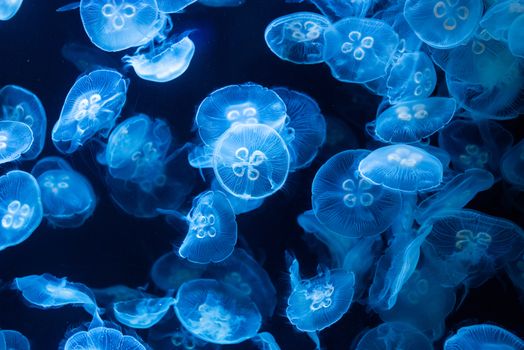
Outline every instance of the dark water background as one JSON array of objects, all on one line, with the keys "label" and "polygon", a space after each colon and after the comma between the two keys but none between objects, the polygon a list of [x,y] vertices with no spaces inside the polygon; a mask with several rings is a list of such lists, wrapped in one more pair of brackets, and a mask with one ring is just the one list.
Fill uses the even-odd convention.
[{"label": "dark water background", "polygon": [[[316,10],[308,4],[285,4],[283,0],[247,0],[247,4],[237,8],[209,8],[198,5],[191,6],[186,13],[173,16],[175,31],[182,32],[188,29],[200,29],[193,36],[196,46],[195,56],[187,72],[172,82],[160,84],[140,80],[130,71],[131,83],[123,116],[127,117],[139,112],[168,120],[180,144],[190,140],[195,136],[190,132],[196,108],[202,99],[213,90],[226,85],[251,81],[267,86],[286,86],[306,93],[316,99],[332,127],[328,133],[328,144],[336,137],[345,137],[342,142],[326,147],[311,167],[290,176],[284,190],[269,198],[261,209],[238,217],[239,231],[247,244],[269,274],[278,291],[279,303],[274,317],[262,327],[273,334],[283,349],[312,349],[313,345],[304,334],[296,332],[283,316],[289,288],[284,257],[285,250],[292,250],[298,257],[305,275],[312,276],[319,259],[303,238],[303,234],[295,219],[298,214],[310,208],[310,185],[316,170],[334,152],[349,148],[364,148],[368,138],[363,129],[364,124],[374,118],[379,99],[358,86],[340,83],[332,78],[326,65],[301,66],[281,61],[266,48],[263,36],[266,25],[276,17],[301,10]],[[48,272],[97,289],[121,283],[135,288],[149,283],[149,270],[156,258],[170,250],[173,242],[182,239],[161,219],[145,220],[126,215],[111,202],[103,181],[103,173],[95,162],[93,149],[87,147],[68,158],[75,169],[86,175],[94,185],[98,203],[94,216],[78,229],[52,229],[44,221],[28,240],[19,245],[0,252],[0,278],[5,284],[15,277]],[[19,13],[9,22],[0,22],[0,85],[15,84],[31,90],[41,99],[48,116],[47,142],[42,156],[58,155],[50,140],[50,131],[59,115],[65,96],[79,74],[78,70],[61,56],[62,45],[72,42],[92,46],[84,32],[78,12],[56,13],[55,9],[66,2],[46,0],[25,0]],[[55,349],[66,331],[89,319],[82,309],[65,308],[54,310],[41,310],[27,307],[18,295],[6,287],[0,290],[0,328],[18,330],[28,337],[34,349]],[[509,279],[502,273],[479,288],[471,291],[462,306],[447,319],[448,332],[466,324],[481,322],[494,322],[524,337],[524,308]],[[354,304],[344,318],[321,334],[322,344],[329,349],[348,349],[359,333],[380,323],[380,319],[374,314],[367,314],[364,307]],[[524,227],[524,218],[503,197],[503,184],[499,183],[489,191],[480,194],[469,207],[511,219]],[[512,121],[503,123],[520,139],[524,132],[522,123]],[[110,54],[98,52],[118,64],[122,53]],[[24,162],[16,165],[29,172],[34,162]],[[340,125],[344,125],[350,130],[343,132]],[[231,348],[246,349],[246,344]],[[196,189],[204,189],[205,184],[199,184]]]}]

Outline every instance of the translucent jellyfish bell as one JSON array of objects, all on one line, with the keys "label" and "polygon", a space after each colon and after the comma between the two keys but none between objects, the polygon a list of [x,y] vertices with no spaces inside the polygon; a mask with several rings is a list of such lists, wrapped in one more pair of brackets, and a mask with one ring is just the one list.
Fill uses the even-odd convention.
[{"label": "translucent jellyfish bell", "polygon": [[215,175],[223,189],[238,197],[249,199],[255,199],[267,197],[280,189],[286,181],[290,165],[290,157],[286,144],[278,133],[272,128],[263,124],[239,124],[232,127],[219,138],[216,144],[213,155],[213,167]]},{"label": "translucent jellyfish bell", "polygon": [[18,11],[22,4],[23,0],[4,0],[0,1],[0,21],[6,21],[12,18]]},{"label": "translucent jellyfish bell", "polygon": [[155,261],[150,273],[151,277],[155,285],[163,291],[176,290],[184,283],[190,280],[200,278],[204,272],[206,267],[205,265],[193,263],[180,257],[176,252],[170,252],[163,255]]},{"label": "translucent jellyfish bell", "polygon": [[89,350],[93,349],[116,350],[120,350],[124,349],[129,350],[146,350],[146,348],[136,339],[130,336],[124,335],[119,331],[115,329],[103,327],[98,327],[87,330],[89,331],[80,331],[72,335],[65,343],[64,350]]},{"label": "translucent jellyfish bell", "polygon": [[79,78],[70,90],[65,100],[59,119],[53,127],[52,138],[56,148],[63,153],[73,153],[93,136],[99,133],[106,136],[113,127],[125,102],[128,83],[121,74],[113,70],[101,69],[92,72]]},{"label": "translucent jellyfish bell", "polygon": [[30,344],[28,340],[24,335],[17,331],[11,330],[0,330],[0,349],[11,350],[30,350]]},{"label": "translucent jellyfish bell", "polygon": [[7,163],[19,159],[22,155],[30,150],[33,143],[33,133],[30,127],[24,123],[16,121],[0,121],[0,164]]},{"label": "translucent jellyfish bell", "polygon": [[175,13],[183,11],[186,7],[196,2],[198,0],[157,0],[158,8],[160,12],[167,13]]},{"label": "translucent jellyfish bell", "polygon": [[319,14],[308,12],[298,12],[277,18],[267,26],[264,35],[266,43],[272,52],[280,58],[294,63],[303,64],[311,64],[320,63],[324,61],[323,55],[325,43],[324,32],[331,24],[327,18]]},{"label": "translucent jellyfish bell", "polygon": [[479,324],[460,328],[456,334],[447,339],[444,345],[444,350],[474,350],[478,349],[493,350],[498,349],[502,350],[519,349],[524,349],[524,341],[505,329],[493,325],[485,324]]},{"label": "translucent jellyfish bell", "polygon": [[34,159],[39,155],[43,148],[45,140],[47,123],[46,114],[41,102],[37,96],[31,92],[21,87],[14,85],[6,85],[0,91],[0,120],[9,120],[21,122],[28,125],[32,131],[34,140],[30,149],[23,155],[23,159]]},{"label": "translucent jellyfish bell", "polygon": [[118,321],[126,326],[137,329],[146,329],[152,327],[162,319],[174,303],[174,299],[167,297],[165,298],[144,298],[118,302],[113,305],[113,310],[115,317]]},{"label": "translucent jellyfish bell", "polygon": [[374,150],[359,163],[358,170],[361,176],[373,183],[382,185],[389,188],[407,192],[413,192],[430,189],[437,186],[441,183],[443,175],[443,166],[439,159],[420,148],[402,144],[399,145],[387,146]]},{"label": "translucent jellyfish bell", "polygon": [[0,177],[0,217],[0,250],[19,244],[29,237],[39,225],[43,216],[43,212],[41,198],[41,193],[37,182],[31,174],[22,171],[14,170]]},{"label": "translucent jellyfish bell", "polygon": [[512,25],[518,17],[524,13],[524,1],[520,0],[504,0],[496,3],[488,8],[484,14],[480,22],[480,26],[486,29],[494,39],[502,41],[508,41],[508,33]]},{"label": "translucent jellyfish bell", "polygon": [[408,324],[397,322],[387,322],[367,331],[358,343],[356,350],[375,350],[392,349],[415,350],[433,350],[432,342],[422,333]]}]

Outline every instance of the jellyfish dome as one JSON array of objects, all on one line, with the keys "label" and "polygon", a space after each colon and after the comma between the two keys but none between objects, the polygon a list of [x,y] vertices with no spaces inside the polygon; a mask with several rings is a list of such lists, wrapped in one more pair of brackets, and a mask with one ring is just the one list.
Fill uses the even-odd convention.
[{"label": "jellyfish dome", "polygon": [[497,349],[502,350],[509,350],[513,349],[517,350],[524,349],[524,341],[505,329],[493,325],[485,324],[479,324],[460,328],[457,333],[446,340],[444,346],[444,350],[476,350],[478,349],[493,350]]},{"label": "jellyfish dome", "polygon": [[160,12],[167,13],[175,13],[183,11],[186,7],[196,2],[198,0],[157,0],[158,8]]},{"label": "jellyfish dome", "polygon": [[119,331],[115,329],[103,327],[98,327],[85,331],[80,331],[72,335],[65,343],[64,350],[89,350],[93,349],[116,350],[146,350],[146,348],[136,339],[130,336],[124,335]]},{"label": "jellyfish dome", "polygon": [[505,153],[502,159],[501,164],[501,169],[502,175],[506,181],[519,188],[524,189],[524,140],[522,140]]},{"label": "jellyfish dome", "polygon": [[0,4],[0,21],[6,21],[10,19],[17,13],[20,8],[22,4],[23,0],[5,0],[7,1],[2,1]]},{"label": "jellyfish dome", "polygon": [[272,128],[263,124],[239,124],[232,127],[217,140],[213,155],[213,167],[215,175],[223,189],[238,197],[248,199],[257,199],[266,197],[281,189],[287,178],[290,165],[290,157],[288,149],[282,137]]},{"label": "jellyfish dome", "polygon": [[30,344],[28,340],[24,335],[17,331],[11,330],[0,330],[0,349],[5,350],[30,350]]},{"label": "jellyfish dome", "polygon": [[189,225],[189,230],[182,244],[179,249],[180,256],[185,258],[194,263],[206,264],[212,262],[218,262],[222,261],[232,254],[235,245],[237,240],[237,226],[234,211],[225,194],[219,191],[208,191],[196,197],[193,201],[193,206],[187,217]]},{"label": "jellyfish dome", "polygon": [[387,146],[375,150],[362,159],[358,166],[358,170],[363,178],[368,180],[375,184],[379,184],[392,189],[407,192],[413,192],[430,189],[436,187],[441,183],[443,175],[443,166],[439,159],[420,148],[402,144],[397,145]]},{"label": "jellyfish dome", "polygon": [[0,120],[8,120],[21,122],[28,125],[32,131],[34,140],[30,149],[23,154],[22,158],[30,160],[34,159],[39,155],[43,148],[45,140],[47,123],[46,114],[41,102],[37,96],[31,92],[21,87],[14,85],[6,85],[0,91]]},{"label": "jellyfish dome", "polygon": [[156,260],[150,272],[151,278],[154,284],[163,291],[176,290],[184,283],[190,280],[200,278],[206,269],[205,265],[193,263],[187,260],[182,258],[177,254],[172,251],[165,254]]},{"label": "jellyfish dome", "polygon": [[408,324],[399,322],[388,322],[380,325],[367,331],[358,343],[356,350],[375,350],[392,349],[415,350],[434,350],[431,341],[422,333]]},{"label": "jellyfish dome", "polygon": [[60,152],[68,154],[74,152],[92,137],[98,133],[107,136],[113,127],[125,102],[128,82],[121,74],[114,70],[100,69],[83,76],[76,81],[66,97],[59,119],[54,126],[52,132],[52,139],[55,146]]},{"label": "jellyfish dome", "polygon": [[255,304],[248,298],[240,294],[226,284],[210,279],[199,279],[185,283],[179,288],[174,306],[177,317],[185,328],[195,336],[207,342],[218,344],[236,344],[255,336],[261,325],[261,316]]},{"label": "jellyfish dome", "polygon": [[0,121],[0,164],[7,163],[18,159],[30,150],[34,140],[32,130],[27,124],[16,121]]},{"label": "jellyfish dome", "polygon": [[239,85],[230,85],[217,90],[204,99],[198,108],[195,119],[195,123],[198,129],[200,137],[205,144],[210,145],[214,145],[218,138],[234,125],[239,124],[264,124],[269,126],[278,131],[284,126],[286,115],[286,105],[276,93],[268,89],[257,84],[249,83]]},{"label": "jellyfish dome", "polygon": [[312,183],[312,204],[315,215],[326,228],[340,235],[347,237],[359,237],[379,234],[388,228],[393,222],[400,212],[401,204],[401,197],[398,192],[372,183],[360,176],[357,169],[360,160],[370,153],[366,150],[350,150],[338,153],[327,161],[318,171]]},{"label": "jellyfish dome", "polygon": [[324,32],[331,24],[327,18],[319,14],[308,12],[298,12],[277,18],[268,25],[265,31],[265,41],[271,51],[281,59],[300,64],[311,64],[320,63],[324,61],[323,55],[325,43]]},{"label": "jellyfish dome", "polygon": [[39,225],[43,216],[43,211],[41,199],[41,193],[37,182],[31,174],[22,171],[14,170],[0,177],[0,227],[0,251],[8,247],[16,245],[28,238]]},{"label": "jellyfish dome", "polygon": [[113,304],[113,313],[118,321],[128,327],[138,329],[146,329],[152,327],[160,321],[170,309],[174,302],[173,298],[165,297],[167,298],[145,298],[132,300],[122,301]]}]

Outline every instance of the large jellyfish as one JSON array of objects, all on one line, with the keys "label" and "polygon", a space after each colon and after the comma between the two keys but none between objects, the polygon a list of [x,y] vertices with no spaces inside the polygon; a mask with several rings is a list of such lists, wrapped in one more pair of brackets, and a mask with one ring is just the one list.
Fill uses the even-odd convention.
[{"label": "large jellyfish", "polygon": [[163,255],[155,261],[150,271],[151,278],[156,286],[162,290],[167,291],[172,290],[176,290],[184,283],[190,280],[200,278],[206,269],[205,265],[193,263],[185,259],[182,259],[179,255],[174,252],[170,252]]},{"label": "large jellyfish", "polygon": [[522,140],[505,153],[502,159],[501,164],[501,172],[504,179],[508,182],[520,189],[524,189],[524,140]]},{"label": "large jellyfish", "polygon": [[264,35],[266,43],[270,50],[281,59],[300,64],[312,64],[324,62],[324,54],[325,45],[324,32],[331,24],[327,18],[319,14],[308,12],[297,12],[276,19],[267,26]]},{"label": "large jellyfish", "polygon": [[498,326],[487,324],[479,324],[460,328],[456,334],[447,339],[444,345],[444,350],[474,350],[481,349],[489,350],[493,349],[506,350],[519,350],[524,349],[524,341],[510,332]]},{"label": "large jellyfish", "polygon": [[233,288],[226,284],[210,279],[201,279],[188,282],[182,285],[178,291],[175,304],[175,311],[179,320],[185,328],[197,337],[208,342],[219,344],[236,344],[255,336],[261,325],[261,316],[256,306],[250,299],[239,293]]},{"label": "large jellyfish", "polygon": [[0,21],[6,21],[10,19],[17,13],[20,8],[22,4],[23,0],[6,0],[1,2],[0,3]]},{"label": "large jellyfish", "polygon": [[166,314],[174,303],[174,299],[169,297],[164,298],[146,298],[122,301],[113,304],[113,312],[117,320],[121,323],[129,327],[139,329],[146,329],[151,327],[158,323]]},{"label": "large jellyfish", "polygon": [[19,86],[13,85],[6,85],[0,91],[0,120],[7,120],[18,121],[28,125],[31,129],[33,134],[33,143],[30,149],[23,154],[22,158],[31,160],[36,158],[43,149],[45,140],[47,123],[46,114],[41,102],[37,96],[31,92]]},{"label": "large jellyfish", "polygon": [[5,350],[30,350],[30,344],[28,340],[24,335],[17,331],[13,330],[0,330],[0,349]]},{"label": "large jellyfish", "polygon": [[158,7],[159,11],[160,11],[164,13],[175,13],[183,11],[186,7],[196,2],[198,0],[157,0]]},{"label": "large jellyfish", "polygon": [[364,150],[349,150],[337,154],[328,160],[318,171],[312,183],[312,204],[315,215],[326,228],[340,235],[348,237],[359,237],[379,234],[388,228],[400,212],[401,197],[398,192],[372,183],[360,176],[357,169],[359,162],[371,152]]},{"label": "large jellyfish", "polygon": [[213,155],[213,167],[215,175],[223,189],[238,197],[249,199],[255,199],[267,197],[280,189],[286,181],[290,165],[290,157],[288,149],[282,137],[272,128],[263,124],[239,124],[232,127],[217,140]]},{"label": "large jellyfish", "polygon": [[93,349],[116,350],[147,350],[139,341],[132,337],[127,335],[124,335],[119,331],[115,329],[103,327],[97,327],[87,330],[89,331],[80,331],[73,334],[65,343],[64,350],[89,350]]},{"label": "large jellyfish", "polygon": [[43,216],[43,212],[41,198],[41,193],[37,182],[31,174],[22,171],[14,170],[0,177],[0,220],[1,224],[0,231],[0,251],[8,247],[16,245],[28,238],[39,225]]},{"label": "large jellyfish", "polygon": [[375,184],[379,184],[392,189],[408,192],[413,192],[430,189],[436,187],[441,183],[443,175],[443,167],[439,159],[420,148],[402,144],[389,146],[376,149],[360,161],[358,168],[361,176]]},{"label": "large jellyfish", "polygon": [[24,123],[16,121],[0,121],[0,164],[7,163],[19,159],[24,154],[30,150],[33,143],[33,133],[30,127]]},{"label": "large jellyfish", "polygon": [[98,133],[106,137],[113,127],[125,102],[128,82],[121,74],[114,70],[100,69],[79,78],[70,90],[65,100],[59,119],[53,127],[52,140],[58,150],[63,153],[73,153],[92,137]]},{"label": "large jellyfish", "polygon": [[433,350],[432,342],[422,333],[408,324],[399,322],[388,322],[380,325],[367,331],[359,341],[356,350],[378,350],[391,349],[414,350]]},{"label": "large jellyfish", "polygon": [[206,264],[210,262],[218,262],[222,261],[232,254],[235,245],[237,240],[237,226],[233,209],[225,194],[219,191],[207,191],[196,197],[193,201],[193,206],[187,217],[189,227],[188,232],[182,244],[179,249],[179,255],[195,263]]}]

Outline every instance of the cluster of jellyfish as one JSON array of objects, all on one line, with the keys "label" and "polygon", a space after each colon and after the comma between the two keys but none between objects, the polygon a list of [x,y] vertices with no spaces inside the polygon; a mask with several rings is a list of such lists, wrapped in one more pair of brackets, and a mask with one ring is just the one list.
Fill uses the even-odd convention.
[{"label": "cluster of jellyfish", "polygon": [[[307,333],[318,350],[322,348],[322,332],[350,313],[353,304],[359,303],[378,316],[382,323],[360,334],[351,347],[357,350],[385,349],[432,350],[435,342],[443,342],[445,350],[501,349],[523,350],[524,341],[510,331],[493,324],[473,324],[446,330],[446,318],[457,308],[459,291],[478,287],[501,271],[505,271],[517,289],[524,294],[524,232],[516,223],[466,207],[477,195],[502,181],[516,199],[524,190],[524,141],[514,142],[512,134],[496,121],[517,118],[524,110],[524,3],[520,0],[489,1],[475,0],[410,0],[395,2],[309,0],[320,12],[296,12],[273,20],[263,34],[269,49],[280,59],[297,64],[327,64],[334,79],[362,85],[383,99],[373,120],[365,128],[371,139],[368,149],[346,149],[322,161],[311,184],[311,208],[296,219],[303,232],[326,247],[330,257],[310,276],[301,275],[299,259],[290,251],[284,258],[288,265],[289,288],[282,314],[297,331]],[[258,210],[268,198],[284,188],[289,176],[311,166],[326,141],[326,121],[317,102],[305,93],[285,87],[267,87],[250,82],[220,87],[201,100],[194,118],[195,140],[185,144],[176,139],[167,120],[138,113],[123,118],[130,78],[117,69],[100,67],[84,73],[72,84],[51,134],[52,143],[61,156],[39,157],[46,140],[47,116],[38,96],[18,85],[5,85],[0,91],[0,164],[36,160],[31,172],[12,170],[0,176],[0,251],[28,240],[43,220],[52,227],[77,228],[96,213],[97,196],[89,180],[65,159],[88,144],[93,145],[111,200],[127,214],[140,218],[163,217],[186,237],[173,243],[175,249],[156,259],[149,274],[157,293],[118,285],[99,290],[46,273],[15,278],[11,286],[29,306],[45,309],[73,306],[84,309],[90,320],[68,331],[59,347],[66,350],[214,349],[248,341],[260,349],[280,350],[274,336],[263,328],[276,314],[278,293],[267,272],[249,251],[236,246],[240,234],[237,216]],[[122,58],[125,70],[131,66],[139,78],[160,83],[171,81],[187,71],[196,48],[188,31],[174,35],[171,14],[177,15],[198,0],[84,0],[57,9],[61,12],[79,9],[84,30],[95,47],[110,52],[137,49]],[[0,330],[0,349],[30,349],[30,340],[15,330]],[[21,0],[0,0],[0,20],[10,20],[22,5]],[[205,6],[239,6],[244,2],[237,0],[199,0]],[[209,188],[195,196],[192,192],[199,173]]]}]

